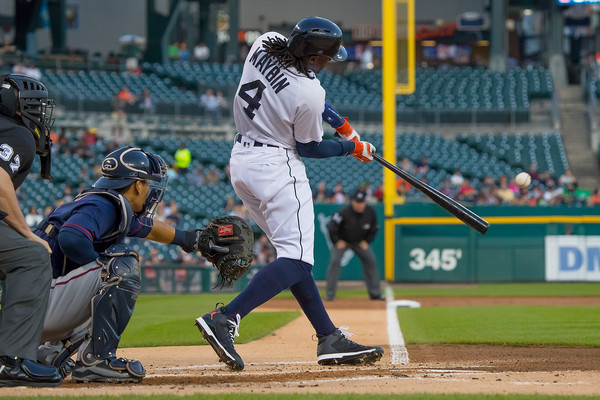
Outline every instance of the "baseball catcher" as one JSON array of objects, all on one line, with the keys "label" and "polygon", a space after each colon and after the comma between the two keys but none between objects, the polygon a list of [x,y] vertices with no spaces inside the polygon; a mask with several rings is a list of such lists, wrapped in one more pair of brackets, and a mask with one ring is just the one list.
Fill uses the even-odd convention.
[{"label": "baseball catcher", "polygon": [[[118,357],[117,352],[121,336],[131,318],[141,287],[141,275],[138,252],[123,242],[126,237],[135,237],[165,244],[177,245],[187,252],[198,251],[218,268],[225,282],[231,283],[246,271],[252,258],[253,234],[246,223],[234,217],[217,218],[204,229],[180,230],[154,218],[156,208],[162,200],[168,184],[167,166],[160,156],[127,145],[107,155],[102,163],[102,175],[91,188],[79,194],[73,201],[65,203],[54,210],[40,224],[34,233],[52,249],[51,260],[53,276],[42,335],[42,344],[38,349],[38,360],[43,364],[57,367],[64,378],[70,373],[76,382],[103,382],[108,383],[141,382],[146,372],[140,361]],[[76,362],[70,358],[77,352]]]}]

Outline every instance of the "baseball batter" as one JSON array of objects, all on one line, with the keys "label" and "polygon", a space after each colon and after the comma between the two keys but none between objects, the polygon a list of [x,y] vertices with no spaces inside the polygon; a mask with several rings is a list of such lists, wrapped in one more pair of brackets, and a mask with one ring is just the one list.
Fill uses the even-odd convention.
[{"label": "baseball batter", "polygon": [[[257,273],[246,288],[230,303],[197,319],[196,325],[224,363],[234,370],[242,370],[245,364],[235,349],[233,339],[236,335],[240,320],[254,309],[285,289],[289,288],[313,326],[318,338],[317,356],[319,364],[373,363],[383,356],[383,348],[363,346],[350,340],[333,324],[326,311],[312,275],[314,238],[314,214],[311,189],[301,157],[322,158],[351,155],[364,162],[373,160],[374,145],[360,140],[359,135],[325,103],[325,92],[316,76],[330,60],[343,61],[347,52],[341,44],[342,33],[338,26],[325,18],[311,17],[299,21],[288,38],[274,32],[265,33],[255,41],[244,64],[243,73],[233,105],[237,133],[230,160],[232,186],[254,220],[265,233],[276,249],[278,258]],[[351,140],[341,141],[323,140],[323,119],[329,122],[342,120],[337,132]]]}]

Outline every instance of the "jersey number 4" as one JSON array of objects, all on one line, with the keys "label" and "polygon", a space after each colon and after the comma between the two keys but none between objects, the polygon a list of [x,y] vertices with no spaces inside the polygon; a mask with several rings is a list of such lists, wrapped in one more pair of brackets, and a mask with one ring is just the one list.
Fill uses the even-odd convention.
[{"label": "jersey number 4", "polygon": [[[263,92],[266,87],[260,80],[256,80],[251,82],[241,85],[240,89],[238,93],[241,99],[248,103],[248,106],[244,108],[244,111],[249,118],[253,119],[255,115],[254,111],[261,107],[260,101],[262,97]],[[254,90],[257,90],[252,97],[249,93]]]}]

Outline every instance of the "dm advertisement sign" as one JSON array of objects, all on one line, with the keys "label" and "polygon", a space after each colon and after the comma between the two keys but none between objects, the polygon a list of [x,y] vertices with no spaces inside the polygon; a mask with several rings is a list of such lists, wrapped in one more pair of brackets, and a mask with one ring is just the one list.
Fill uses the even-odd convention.
[{"label": "dm advertisement sign", "polygon": [[559,236],[545,236],[545,255],[546,281],[600,281],[600,236],[586,236],[563,235]]}]

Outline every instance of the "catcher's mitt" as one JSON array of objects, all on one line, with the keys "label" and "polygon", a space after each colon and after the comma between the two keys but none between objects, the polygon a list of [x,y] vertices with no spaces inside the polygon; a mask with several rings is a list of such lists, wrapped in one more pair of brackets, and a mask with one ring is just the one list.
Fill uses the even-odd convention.
[{"label": "catcher's mitt", "polygon": [[253,253],[254,237],[252,229],[244,219],[236,216],[221,216],[213,219],[205,228],[198,231],[197,240],[197,248],[207,260],[208,260],[219,270],[223,286],[226,282],[229,286],[234,281],[238,280],[248,270],[253,258]]}]

